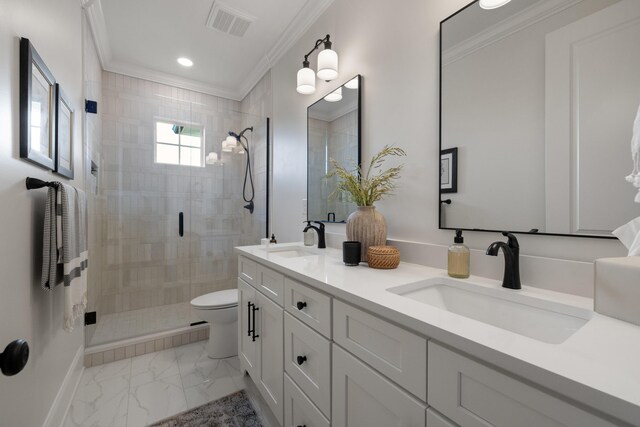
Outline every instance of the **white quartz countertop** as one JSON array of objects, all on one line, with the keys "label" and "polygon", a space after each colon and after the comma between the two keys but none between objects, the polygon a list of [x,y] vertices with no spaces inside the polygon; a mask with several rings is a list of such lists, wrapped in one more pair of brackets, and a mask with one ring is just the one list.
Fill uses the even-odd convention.
[{"label": "white quartz countertop", "polygon": [[[478,358],[539,385],[631,424],[640,426],[640,327],[595,313],[590,321],[561,344],[550,344],[464,317],[387,291],[390,288],[430,278],[447,276],[446,271],[410,263],[402,263],[396,270],[374,270],[364,264],[349,268],[342,263],[342,251],[331,248],[321,250],[322,255],[286,258],[267,252],[263,246],[236,247],[238,253],[344,301],[362,308],[435,340]],[[520,291],[507,290],[592,310],[594,303],[591,299],[524,286]],[[471,275],[469,281],[502,289],[499,281]],[[282,247],[290,244],[277,244]]]}]

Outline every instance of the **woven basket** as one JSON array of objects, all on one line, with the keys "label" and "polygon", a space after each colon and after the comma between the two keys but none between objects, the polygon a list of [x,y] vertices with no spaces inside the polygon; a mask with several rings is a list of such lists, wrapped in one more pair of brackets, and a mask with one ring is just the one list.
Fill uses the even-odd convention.
[{"label": "woven basket", "polygon": [[370,246],[367,252],[368,266],[372,268],[381,269],[394,269],[398,267],[400,260],[400,256],[398,248],[391,246]]}]

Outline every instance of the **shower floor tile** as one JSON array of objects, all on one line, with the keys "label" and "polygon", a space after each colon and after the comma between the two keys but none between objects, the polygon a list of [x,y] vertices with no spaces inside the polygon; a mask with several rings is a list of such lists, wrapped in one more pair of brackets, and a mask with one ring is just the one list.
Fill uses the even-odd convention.
[{"label": "shower floor tile", "polygon": [[193,313],[189,302],[184,302],[156,307],[134,310],[118,313],[108,314],[101,316],[89,345],[92,346],[150,334],[187,326],[193,322],[200,321]]}]

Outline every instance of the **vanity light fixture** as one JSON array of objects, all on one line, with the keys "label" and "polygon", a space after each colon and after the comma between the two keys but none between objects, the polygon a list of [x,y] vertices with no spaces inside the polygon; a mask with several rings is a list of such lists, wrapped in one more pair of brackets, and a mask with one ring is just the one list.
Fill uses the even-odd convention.
[{"label": "vanity light fixture", "polygon": [[326,81],[335,80],[338,76],[338,57],[336,52],[330,48],[333,46],[330,40],[330,35],[326,35],[325,38],[317,40],[312,50],[304,56],[303,67],[297,72],[297,85],[296,89],[298,93],[305,94],[311,94],[315,92],[315,85],[316,73],[310,68],[309,57],[312,53],[322,45],[324,45],[324,49],[318,54],[317,77]]},{"label": "vanity light fixture", "polygon": [[512,0],[479,0],[479,6],[484,9],[495,9],[505,5],[511,1]]},{"label": "vanity light fixture", "polygon": [[193,61],[185,57],[181,57],[177,59],[177,62],[181,65],[185,67],[189,67],[193,66]]},{"label": "vanity light fixture", "polygon": [[341,100],[342,100],[342,87],[339,87],[334,91],[325,96],[324,99],[325,100],[329,102],[337,102]]},{"label": "vanity light fixture", "polygon": [[359,84],[358,81],[358,77],[356,77],[344,84],[345,87],[349,89],[358,89]]}]

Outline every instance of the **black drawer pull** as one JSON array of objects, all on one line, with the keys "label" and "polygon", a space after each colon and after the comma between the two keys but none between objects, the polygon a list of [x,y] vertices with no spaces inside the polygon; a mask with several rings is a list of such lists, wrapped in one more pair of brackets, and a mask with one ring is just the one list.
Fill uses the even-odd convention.
[{"label": "black drawer pull", "polygon": [[260,336],[255,334],[256,330],[255,321],[256,323],[256,311],[260,310],[259,309],[255,304],[252,304],[252,315],[253,313],[252,322],[252,331],[251,329],[252,337],[252,341],[255,342],[256,338],[260,338],[258,337]]},{"label": "black drawer pull", "polygon": [[302,365],[306,360],[307,362],[307,357],[305,356],[297,356],[296,360],[298,365]]},{"label": "black drawer pull", "polygon": [[296,427],[306,427],[306,425],[299,425]]},{"label": "black drawer pull", "polygon": [[252,312],[251,308],[252,308],[253,304],[252,302],[248,302],[247,324],[248,332],[248,336],[251,336],[252,332],[251,325],[250,327],[251,321],[251,316]]},{"label": "black drawer pull", "polygon": [[179,236],[182,237],[184,236],[184,216],[183,212],[180,212],[179,215]]},{"label": "black drawer pull", "polygon": [[298,301],[296,304],[296,306],[298,310],[302,310],[303,308],[307,307],[307,303],[306,302]]}]

